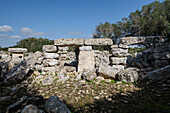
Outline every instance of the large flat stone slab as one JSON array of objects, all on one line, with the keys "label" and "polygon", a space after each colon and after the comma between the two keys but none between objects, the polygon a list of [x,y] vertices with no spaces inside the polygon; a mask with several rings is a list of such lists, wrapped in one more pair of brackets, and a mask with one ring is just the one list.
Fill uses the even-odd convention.
[{"label": "large flat stone slab", "polygon": [[78,72],[83,72],[83,70],[89,70],[89,71],[94,69],[94,62],[95,64],[94,59],[94,51],[80,51],[78,61]]},{"label": "large flat stone slab", "polygon": [[8,51],[14,53],[22,53],[27,52],[27,49],[25,48],[9,48]]},{"label": "large flat stone slab", "polygon": [[71,38],[73,39],[58,39],[54,41],[54,45],[59,46],[80,46],[84,44],[84,39],[77,39]]},{"label": "large flat stone slab", "polygon": [[43,45],[42,51],[43,50],[45,52],[56,52],[57,51],[57,47],[53,45]]},{"label": "large flat stone slab", "polygon": [[108,39],[103,39],[99,38],[101,39],[97,38],[99,39],[89,39],[85,40],[85,45],[88,45],[93,46],[91,45],[98,46],[108,46],[113,45],[113,41],[112,40],[107,38]]}]

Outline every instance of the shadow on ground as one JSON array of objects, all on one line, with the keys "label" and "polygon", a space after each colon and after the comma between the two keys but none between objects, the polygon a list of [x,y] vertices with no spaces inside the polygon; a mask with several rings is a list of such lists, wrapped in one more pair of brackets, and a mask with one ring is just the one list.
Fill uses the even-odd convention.
[{"label": "shadow on ground", "polygon": [[169,113],[170,111],[170,80],[165,80],[161,81],[153,83],[147,83],[146,81],[142,81],[145,83],[136,83],[137,87],[141,87],[141,90],[140,90],[136,92],[129,92],[129,94],[120,93],[115,95],[110,96],[111,100],[104,98],[100,100],[96,100],[95,102],[87,104],[78,108],[74,108],[73,106],[66,103],[66,99],[64,102],[69,108],[72,112],[73,113]]}]

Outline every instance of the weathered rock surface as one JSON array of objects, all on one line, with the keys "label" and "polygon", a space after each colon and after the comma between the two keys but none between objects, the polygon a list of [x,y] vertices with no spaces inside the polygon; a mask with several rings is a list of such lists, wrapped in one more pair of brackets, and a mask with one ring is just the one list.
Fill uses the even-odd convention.
[{"label": "weathered rock surface", "polygon": [[127,58],[125,57],[119,57],[121,58],[117,57],[111,57],[110,60],[111,60],[111,64],[117,64],[115,65],[121,64],[125,65],[127,60]]},{"label": "weathered rock surface", "polygon": [[113,68],[119,70],[124,70],[124,66],[122,65],[112,65]]},{"label": "weathered rock surface", "polygon": [[20,111],[20,113],[25,106],[26,105],[32,104],[38,106],[44,104],[44,101],[42,96],[34,96],[32,97],[24,96],[22,97],[16,102],[11,105],[6,109],[6,113],[15,113]]},{"label": "weathered rock surface", "polygon": [[45,52],[56,52],[57,51],[57,47],[53,45],[43,45],[42,51],[43,50]]},{"label": "weathered rock surface", "polygon": [[9,48],[8,51],[11,52],[16,53],[20,53],[27,52],[27,49],[25,48]]},{"label": "weathered rock surface", "polygon": [[128,50],[129,49],[116,48],[112,48],[111,51],[112,55],[115,56],[121,57],[126,56],[127,56]]},{"label": "weathered rock surface", "polygon": [[78,50],[83,51],[91,51],[92,50],[92,46],[82,46],[78,48],[80,49]]},{"label": "weathered rock surface", "polygon": [[64,51],[68,51],[69,49],[69,47],[67,46],[63,46],[65,47],[58,47],[58,50],[63,52]]},{"label": "weathered rock surface", "polygon": [[155,82],[153,81],[158,81],[164,79],[170,78],[170,65],[163,67],[159,69],[149,72],[146,74],[146,77],[149,78],[150,81]]},{"label": "weathered rock surface", "polygon": [[1,82],[7,73],[8,69],[8,65],[6,63],[2,62],[0,62],[0,80]]},{"label": "weathered rock surface", "polygon": [[58,98],[60,97],[55,96],[51,96],[47,101],[45,105],[45,108],[48,113],[71,113],[67,106]]},{"label": "weathered rock surface", "polygon": [[43,61],[43,65],[46,67],[51,66],[52,67],[56,65],[59,65],[60,61],[59,63],[59,60],[55,59],[44,59]]},{"label": "weathered rock surface", "polygon": [[30,76],[33,72],[34,71],[30,70],[30,66],[29,68],[26,61],[22,61],[22,62],[12,69],[4,78],[3,83],[8,84],[14,84],[19,82],[25,78],[26,77]]},{"label": "weathered rock surface", "polygon": [[133,70],[125,69],[127,70],[123,70],[119,72],[116,74],[116,78],[121,81],[128,82],[128,83],[137,81],[138,79],[138,72]]},{"label": "weathered rock surface", "polygon": [[51,59],[59,58],[59,54],[57,53],[44,53],[44,58]]},{"label": "weathered rock surface", "polygon": [[113,67],[109,66],[106,61],[102,60],[100,63],[99,68],[97,72],[97,73],[99,76],[103,76],[105,78],[111,78],[115,79],[115,75],[117,74],[118,70]]},{"label": "weathered rock surface", "polygon": [[82,72],[84,69],[87,70],[93,70],[94,68],[94,51],[80,51],[79,55],[78,59],[79,57],[78,64],[78,72]]},{"label": "weathered rock surface", "polygon": [[108,39],[103,39],[99,38],[101,39],[86,39],[85,41],[85,45],[89,45],[92,46],[90,45],[102,46],[106,46],[113,45],[113,41],[112,40],[107,38]]},{"label": "weathered rock surface", "polygon": [[38,109],[37,106],[35,106],[31,104],[26,106],[25,106],[23,110],[22,109],[21,113],[46,113],[44,112],[43,111]]},{"label": "weathered rock surface", "polygon": [[95,70],[87,71],[89,70],[84,70],[82,74],[83,79],[88,80],[88,81],[92,80],[97,77]]},{"label": "weathered rock surface", "polygon": [[74,39],[58,39],[54,41],[54,45],[59,46],[77,46],[85,44],[84,43],[84,39],[76,39],[72,38]]}]

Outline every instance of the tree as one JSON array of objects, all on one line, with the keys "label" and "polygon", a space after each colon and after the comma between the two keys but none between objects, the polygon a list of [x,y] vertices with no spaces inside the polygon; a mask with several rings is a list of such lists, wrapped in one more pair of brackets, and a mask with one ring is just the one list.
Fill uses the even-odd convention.
[{"label": "tree", "polygon": [[45,45],[53,45],[54,43],[54,41],[52,40],[45,39],[41,38],[37,38],[39,39],[33,37],[29,37],[31,38],[24,39],[18,42],[17,41],[17,45],[13,47],[26,48],[27,48],[29,52],[43,51],[42,50],[42,46]]}]

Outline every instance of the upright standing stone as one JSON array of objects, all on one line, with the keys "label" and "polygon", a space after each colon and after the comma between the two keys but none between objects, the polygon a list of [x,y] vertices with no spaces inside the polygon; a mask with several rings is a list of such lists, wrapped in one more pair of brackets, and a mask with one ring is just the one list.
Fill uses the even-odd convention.
[{"label": "upright standing stone", "polygon": [[91,48],[91,46],[86,46],[88,47],[84,46],[83,47],[79,47],[79,50],[82,50],[79,52],[78,65],[78,72],[83,72],[83,70],[89,70],[89,71],[94,69],[94,52]]}]

